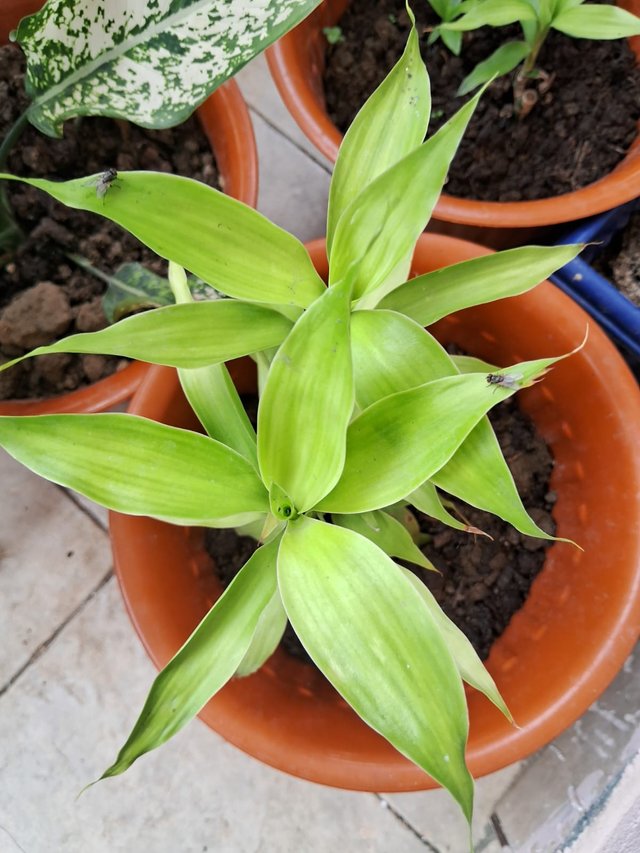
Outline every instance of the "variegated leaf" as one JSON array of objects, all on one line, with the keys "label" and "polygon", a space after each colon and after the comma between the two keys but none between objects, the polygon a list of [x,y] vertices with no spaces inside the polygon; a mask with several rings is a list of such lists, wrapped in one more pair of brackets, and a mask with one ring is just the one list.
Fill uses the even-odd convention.
[{"label": "variegated leaf", "polygon": [[244,64],[311,12],[320,0],[155,0],[151,2],[111,2],[107,0],[50,0],[40,12],[22,20],[15,35],[27,57],[27,89],[34,102],[29,109],[29,120],[45,134],[60,136],[62,121],[80,115],[105,115],[126,119],[144,127],[165,128],[181,122],[219,85],[240,69]]}]

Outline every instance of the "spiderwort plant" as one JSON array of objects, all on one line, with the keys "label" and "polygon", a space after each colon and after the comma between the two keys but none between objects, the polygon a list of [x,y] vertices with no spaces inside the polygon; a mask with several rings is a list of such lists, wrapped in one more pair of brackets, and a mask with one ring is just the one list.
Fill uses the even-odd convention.
[{"label": "spiderwort plant", "polygon": [[[29,355],[64,351],[116,353],[178,368],[183,388],[207,435],[201,435],[125,414],[0,417],[0,444],[32,470],[120,512],[152,516],[171,523],[249,529],[262,543],[176,656],[157,677],[129,738],[103,777],[118,774],[180,730],[231,677],[253,673],[274,651],[288,617],[313,660],[362,719],[449,790],[470,822],[474,787],[464,759],[468,722],[462,681],[466,680],[508,715],[499,691],[464,635],[445,616],[426,587],[392,558],[429,566],[402,522],[410,503],[456,527],[465,526],[447,513],[436,487],[499,515],[530,536],[548,537],[526,513],[485,413],[537,379],[563,355],[523,362],[502,371],[471,358],[451,358],[424,326],[454,310],[525,292],[577,254],[579,246],[521,248],[482,257],[407,281],[412,248],[429,219],[457,147],[478,100],[477,95],[425,143],[430,107],[429,81],[419,53],[417,32],[412,28],[404,54],[355,119],[344,140],[331,183],[328,217],[329,286],[318,277],[302,244],[256,212],[202,184],[170,174],[130,172],[100,201],[83,179],[61,183],[27,180],[65,204],[98,213],[121,225],[170,262],[170,281],[176,304],[127,318],[97,333],[74,335]],[[223,362],[249,353],[259,362],[262,388],[255,434]],[[193,302],[184,269],[228,296],[212,302]],[[486,380],[489,372],[510,381]]]},{"label": "spiderwort plant", "polygon": [[[485,60],[478,64],[462,82],[458,91],[459,95],[466,94],[494,77],[506,74],[519,67],[516,79],[516,98],[521,95],[527,78],[545,76],[543,69],[536,69],[536,62],[541,48],[550,31],[555,30],[574,38],[603,39],[619,39],[640,34],[640,18],[617,6],[593,3],[585,4],[583,0],[465,0],[458,8],[458,13],[464,13],[455,20],[442,23],[441,32],[460,33],[484,26],[500,27],[518,22],[522,29],[522,39],[506,41]],[[544,80],[542,85],[548,85],[550,81]]]}]

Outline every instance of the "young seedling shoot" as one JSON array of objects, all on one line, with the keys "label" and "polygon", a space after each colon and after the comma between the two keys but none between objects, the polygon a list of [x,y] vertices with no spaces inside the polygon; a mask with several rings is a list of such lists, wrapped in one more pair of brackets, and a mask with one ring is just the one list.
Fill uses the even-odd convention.
[{"label": "young seedling shoot", "polygon": [[[640,35],[640,18],[618,6],[584,2],[584,0],[493,0],[465,0],[456,7],[457,18],[444,23],[437,29],[442,33],[461,33],[475,30],[483,26],[500,27],[516,23],[521,27],[523,38],[505,41],[489,57],[478,64],[462,82],[458,90],[459,95],[467,94],[495,77],[507,74],[517,69],[514,79],[514,102],[516,114],[523,118],[554,82],[548,73],[537,65],[538,55],[549,33],[554,30],[573,38],[600,39],[619,39]],[[533,80],[535,88],[529,86]]]}]

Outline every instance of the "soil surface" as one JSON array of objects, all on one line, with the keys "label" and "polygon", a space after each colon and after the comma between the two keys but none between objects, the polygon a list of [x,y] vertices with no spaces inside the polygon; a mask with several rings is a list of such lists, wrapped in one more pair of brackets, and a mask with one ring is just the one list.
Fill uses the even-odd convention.
[{"label": "soil surface", "polygon": [[[447,614],[467,634],[482,659],[487,657],[493,642],[505,629],[514,613],[522,606],[534,579],[542,568],[549,542],[524,536],[503,521],[455,500],[459,515],[470,524],[489,534],[494,538],[460,532],[436,522],[415,510],[421,529],[431,540],[421,549],[442,574],[429,572],[408,564],[413,571],[426,582]],[[548,489],[554,462],[547,445],[537,432],[532,422],[519,408],[515,400],[511,399],[492,410],[490,418],[524,504],[538,525],[552,534],[556,529],[551,513],[557,496]],[[226,587],[256,548],[255,540],[235,535],[234,530],[206,530],[205,544],[216,565],[218,576]],[[289,653],[304,660],[310,660],[289,624],[282,645]]]},{"label": "soil surface", "polygon": [[592,265],[609,280],[629,299],[640,308],[640,211],[632,216],[626,228],[621,231],[595,260]]},{"label": "soil surface", "polygon": [[[93,214],[68,209],[34,188],[14,183],[7,185],[11,208],[27,238],[10,257],[0,257],[0,362],[71,333],[97,330],[107,324],[100,301],[106,284],[73,264],[67,257],[69,251],[83,256],[103,272],[115,272],[123,262],[141,262],[158,274],[165,273],[165,263],[121,228]],[[8,157],[8,170],[16,175],[64,180],[106,171],[109,167],[119,170],[145,169],[183,174],[218,187],[218,174],[211,148],[195,116],[179,127],[161,131],[147,131],[122,121],[100,118],[82,118],[65,122],[63,139],[50,139],[29,126]],[[95,355],[82,356],[59,354],[29,360],[0,374],[0,399],[48,396],[69,391],[108,375],[126,364],[123,360]],[[23,86],[24,61],[21,52],[11,45],[0,48],[0,139],[28,105]],[[117,193],[117,185],[108,190]]]},{"label": "soil surface", "polygon": [[[544,198],[576,190],[606,175],[622,160],[637,134],[640,117],[640,66],[625,40],[599,41],[571,38],[553,31],[545,42],[536,65],[553,78],[551,86],[525,118],[514,117],[513,74],[495,80],[482,97],[450,170],[445,192],[458,197],[499,201],[517,201]],[[410,26],[403,0],[353,0],[339,23],[343,40],[327,47],[327,64],[324,81],[329,116],[344,132],[365,100],[383,79],[403,51]],[[423,58],[430,74],[433,101],[430,134],[439,127],[471,96],[457,97],[455,93],[463,78],[504,41],[521,37],[520,27],[483,28],[465,35],[460,57],[453,56],[440,41],[428,46],[429,28],[439,21],[426,2],[414,4]]]}]

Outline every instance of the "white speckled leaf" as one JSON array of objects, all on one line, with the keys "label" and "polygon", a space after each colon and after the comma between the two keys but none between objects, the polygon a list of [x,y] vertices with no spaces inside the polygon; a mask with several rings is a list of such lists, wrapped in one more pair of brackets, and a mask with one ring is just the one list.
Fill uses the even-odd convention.
[{"label": "white speckled leaf", "polygon": [[33,103],[29,110],[30,121],[44,133],[59,137],[63,121],[78,115],[105,115],[127,119],[143,127],[164,128],[180,123],[217,87],[261,51],[310,13],[320,0],[150,0],[126,3],[109,0],[50,0],[41,11],[21,21],[16,36],[27,57],[27,89]]}]

